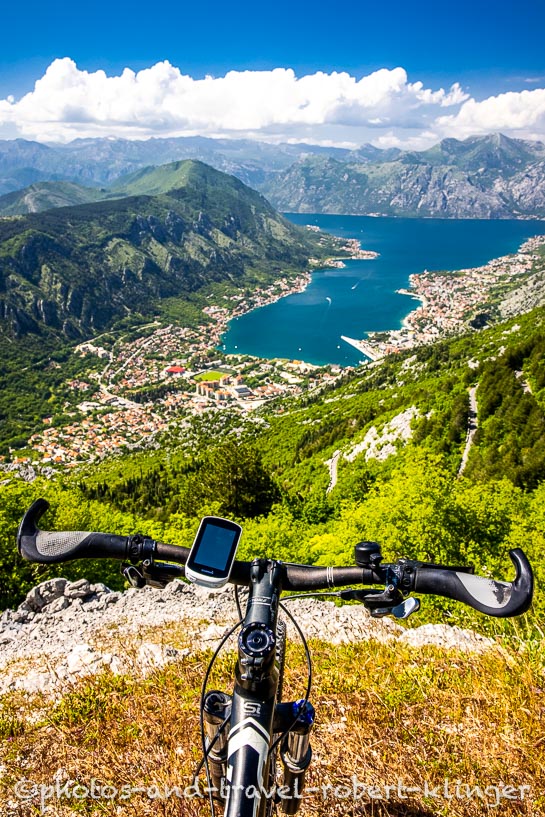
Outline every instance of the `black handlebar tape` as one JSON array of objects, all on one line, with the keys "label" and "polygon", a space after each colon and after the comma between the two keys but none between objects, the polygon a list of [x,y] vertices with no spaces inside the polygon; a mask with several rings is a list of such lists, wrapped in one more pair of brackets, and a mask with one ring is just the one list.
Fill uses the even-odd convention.
[{"label": "black handlebar tape", "polygon": [[354,583],[368,585],[380,582],[379,577],[371,570],[355,566],[343,567],[309,567],[286,564],[285,568],[286,574],[282,584],[282,590],[309,590],[313,591],[324,590],[346,586]]},{"label": "black handlebar tape", "polygon": [[190,549],[182,546],[167,544],[160,542],[155,542],[155,554],[158,559],[168,561],[172,561],[182,565],[185,565],[190,553]]},{"label": "black handlebar tape", "polygon": [[53,563],[59,563],[79,558],[126,558],[128,553],[128,537],[94,532],[72,531],[62,531],[58,532],[41,530],[37,527],[37,523],[49,507],[48,503],[42,499],[36,500],[26,513],[20,525],[17,537],[18,549],[23,558],[29,561],[48,564]]},{"label": "black handlebar tape", "polygon": [[[352,583],[365,584],[380,583],[381,578],[370,570],[355,566],[341,567],[317,567],[288,564],[282,564],[283,573],[282,584],[282,589],[291,591],[298,590],[326,590],[335,587],[342,587]],[[184,547],[156,542],[156,554],[157,558],[185,564],[189,555],[189,549]],[[241,586],[250,586],[252,562],[235,561],[230,574],[229,582]]]},{"label": "black handlebar tape", "polygon": [[415,592],[434,594],[462,602],[485,614],[496,617],[508,617],[518,615],[527,611],[531,605],[533,593],[533,576],[531,566],[522,550],[516,549],[508,553],[516,569],[516,577],[513,583],[498,581],[466,573],[422,567],[417,568],[414,587]]},{"label": "black handlebar tape", "polygon": [[39,531],[35,537],[21,536],[19,540],[19,551],[25,560],[41,563],[59,563],[81,558],[127,558],[128,547],[128,541],[127,537],[101,533],[73,531],[50,532],[46,531]]},{"label": "black handlebar tape", "polygon": [[[517,548],[508,553],[516,569],[516,578],[512,583],[493,580],[463,572],[422,565],[416,568],[412,591],[438,595],[464,603],[485,614],[497,617],[509,617],[526,612],[531,604],[533,593],[533,576],[531,567],[523,551]],[[49,506],[46,500],[38,498],[26,512],[19,527],[17,538],[19,552],[26,560],[41,563],[58,563],[80,558],[113,558],[134,560],[143,556],[141,548],[134,552],[135,538],[95,532],[69,531],[42,531],[36,525]],[[291,591],[306,590],[326,590],[355,584],[368,585],[379,584],[385,580],[388,566],[378,566],[375,571],[355,566],[343,567],[318,567],[289,564],[283,564],[282,589]],[[157,558],[185,564],[189,555],[189,548],[146,540]],[[234,584],[249,586],[252,566],[249,562],[235,561],[229,581]]]}]

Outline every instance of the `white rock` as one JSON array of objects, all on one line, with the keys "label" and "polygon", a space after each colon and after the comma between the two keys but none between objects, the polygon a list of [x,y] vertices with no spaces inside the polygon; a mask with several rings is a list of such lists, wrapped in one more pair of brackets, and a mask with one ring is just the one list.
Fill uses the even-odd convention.
[{"label": "white rock", "polygon": [[201,641],[205,642],[212,641],[218,641],[224,636],[226,627],[211,623],[208,627],[201,632],[200,637]]},{"label": "white rock", "polygon": [[[114,673],[147,672],[172,660],[178,660],[191,651],[217,644],[238,617],[232,588],[228,587],[216,593],[180,582],[173,582],[164,589],[130,590],[125,593],[112,592],[84,581],[75,584],[75,592],[82,593],[87,585],[90,595],[74,597],[63,595],[51,600],[39,610],[33,611],[23,603],[17,612],[3,613],[0,629],[0,694],[17,680],[20,689],[59,691],[58,678],[73,679],[109,667]],[[469,631],[445,625],[429,625],[409,630],[390,618],[373,619],[362,605],[337,607],[330,601],[300,598],[286,604],[307,637],[338,643],[358,642],[371,639],[383,642],[395,640],[417,647],[423,644],[435,644],[441,647],[478,651],[490,648],[495,643]],[[189,647],[179,651],[147,641],[141,645],[139,634],[143,627],[162,628],[161,639],[167,634],[165,625],[172,622],[184,626]],[[112,645],[112,637],[130,644],[136,638],[140,648],[131,652],[122,646]],[[52,675],[38,671],[45,659],[51,668]],[[299,639],[293,625],[288,621],[289,639]],[[107,639],[103,654],[100,646],[102,637]],[[234,648],[235,638],[228,644]]]},{"label": "white rock", "polygon": [[427,624],[404,632],[399,638],[399,641],[413,646],[434,645],[439,647],[459,649],[465,651],[480,652],[494,646],[494,641],[472,631],[441,624]]},{"label": "white rock", "polygon": [[73,675],[79,674],[90,668],[91,666],[103,663],[101,654],[97,654],[95,649],[86,643],[76,644],[66,658],[66,664],[68,672]]},{"label": "white rock", "polygon": [[73,599],[79,599],[84,598],[91,593],[89,580],[85,579],[81,579],[74,582],[67,583],[64,589],[64,595]]},{"label": "white rock", "polygon": [[160,667],[173,660],[178,656],[178,651],[171,647],[168,647],[150,642],[145,642],[139,648],[137,654],[137,662],[143,668],[147,668]]},{"label": "white rock", "polygon": [[30,670],[25,676],[15,679],[12,686],[16,689],[20,689],[30,693],[39,692],[48,692],[58,681],[52,673],[35,670]]},{"label": "white rock", "polygon": [[60,596],[62,597],[57,598],[52,602],[48,605],[47,610],[48,615],[52,615],[60,612],[70,606],[70,600],[64,596]]}]

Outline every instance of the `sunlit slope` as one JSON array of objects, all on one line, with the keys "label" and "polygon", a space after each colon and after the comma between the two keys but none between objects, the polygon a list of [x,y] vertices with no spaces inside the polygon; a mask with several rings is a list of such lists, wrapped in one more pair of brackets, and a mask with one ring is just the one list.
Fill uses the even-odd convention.
[{"label": "sunlit slope", "polygon": [[[134,185],[134,193],[125,198],[48,211],[0,221],[0,317],[12,332],[19,335],[49,328],[71,337],[86,335],[110,325],[112,321],[132,314],[153,315],[161,299],[187,295],[213,283],[228,283],[234,288],[275,278],[285,269],[304,270],[309,256],[324,252],[315,236],[286,222],[262,196],[235,179],[198,162],[187,161],[143,175]],[[140,194],[153,188],[160,195]]]},{"label": "sunlit slope", "polygon": [[39,212],[53,208],[72,206],[101,200],[106,197],[105,191],[76,184],[71,182],[55,181],[44,181],[35,183],[23,189],[0,196],[0,216],[22,215]]}]

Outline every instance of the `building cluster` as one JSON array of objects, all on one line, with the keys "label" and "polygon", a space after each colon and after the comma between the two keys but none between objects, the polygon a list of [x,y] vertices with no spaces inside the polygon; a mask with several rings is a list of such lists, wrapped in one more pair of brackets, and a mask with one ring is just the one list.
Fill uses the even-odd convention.
[{"label": "building cluster", "polygon": [[167,428],[167,419],[159,416],[151,405],[135,406],[85,417],[79,421],[60,428],[49,425],[40,433],[34,435],[30,438],[29,443],[45,465],[49,463],[71,467],[83,461],[99,459],[125,448],[129,449],[143,447],[159,432]]},{"label": "building cluster", "polygon": [[[65,403],[64,411],[76,419],[61,427],[53,424],[51,417],[44,418],[44,428],[29,439],[29,446],[42,464],[69,467],[85,461],[100,459],[120,451],[146,447],[181,418],[199,414],[211,408],[219,410],[228,405],[246,413],[279,396],[300,394],[305,388],[312,388],[334,377],[326,371],[300,361],[271,362],[240,355],[222,355],[210,360],[211,343],[209,327],[192,330],[169,326],[155,329],[144,336],[127,342],[118,341],[109,352],[91,344],[84,349],[78,346],[78,354],[98,356],[107,363],[94,380],[72,379],[67,384],[76,394],[76,401]],[[142,388],[163,386],[154,399],[145,398],[147,402],[136,402]],[[252,380],[252,388],[245,381],[249,376]],[[224,314],[223,308],[211,314]]]},{"label": "building cluster", "polygon": [[437,274],[428,272],[410,277],[411,288],[422,301],[421,305],[405,319],[407,326],[421,336],[421,342],[429,342],[445,335],[460,331],[470,315],[481,305],[485,303],[494,287],[505,280],[530,272],[536,258],[531,254],[520,253],[493,260],[483,267],[463,270],[456,273]]},{"label": "building cluster", "polygon": [[263,289],[259,289],[245,295],[239,294],[223,297],[233,305],[229,310],[215,307],[212,312],[208,307],[204,311],[208,311],[208,315],[225,326],[220,333],[224,332],[227,321],[244,314],[253,309],[270,304],[288,295],[303,291],[311,281],[310,273],[299,274],[295,279],[281,278],[274,283]]},{"label": "building cluster", "polygon": [[233,375],[226,373],[218,379],[204,380],[197,381],[196,394],[218,403],[224,403],[236,400],[243,400],[255,397],[253,393],[243,382],[243,377],[240,375]]},{"label": "building cluster", "polygon": [[75,391],[86,392],[94,387],[88,382],[77,379],[74,379],[67,382],[67,387]]},{"label": "building cluster", "polygon": [[545,241],[545,237],[539,236],[524,243],[518,253],[493,260],[481,267],[462,270],[450,273],[426,272],[410,275],[410,290],[399,290],[399,292],[420,300],[421,304],[405,318],[401,329],[389,331],[386,336],[370,333],[368,343],[376,353],[380,357],[423,344],[431,343],[444,336],[463,331],[472,315],[484,306],[497,286],[519,276],[529,274],[540,257],[535,252]]},{"label": "building cluster", "polygon": [[162,328],[157,328],[147,335],[139,337],[132,341],[122,341],[115,344],[109,355],[109,361],[100,378],[100,382],[113,392],[142,389],[167,377],[169,365],[176,365],[180,350],[189,355],[200,348],[199,337],[194,330],[170,325]]},{"label": "building cluster", "polygon": [[348,253],[353,258],[359,260],[371,260],[378,257],[379,253],[369,250],[362,249],[359,239],[346,239],[344,244],[341,246],[341,250]]}]

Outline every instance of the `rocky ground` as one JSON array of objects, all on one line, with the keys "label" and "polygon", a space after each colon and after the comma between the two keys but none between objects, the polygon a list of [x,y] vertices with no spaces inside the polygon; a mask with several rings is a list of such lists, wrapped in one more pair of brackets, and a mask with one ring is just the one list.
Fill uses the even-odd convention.
[{"label": "rocky ground", "polygon": [[[232,587],[212,592],[177,581],[160,590],[147,587],[141,590],[130,589],[123,593],[110,591],[104,584],[90,584],[85,578],[74,583],[58,577],[43,583],[31,590],[17,610],[5,610],[0,619],[0,693],[15,689],[58,694],[70,682],[108,667],[116,673],[145,671],[170,661],[181,660],[189,653],[216,646],[223,634],[238,620]],[[329,641],[333,644],[365,640],[396,641],[416,646],[428,644],[479,652],[492,647],[494,642],[470,631],[444,625],[429,625],[408,629],[390,619],[373,619],[362,605],[337,607],[331,601],[306,598],[289,602],[289,608],[307,637]],[[289,637],[295,637],[295,629],[289,624]]]},{"label": "rocky ground", "polygon": [[522,284],[505,296],[499,305],[499,311],[502,320],[517,316],[528,312],[535,308],[545,305],[545,271],[537,271]]}]

